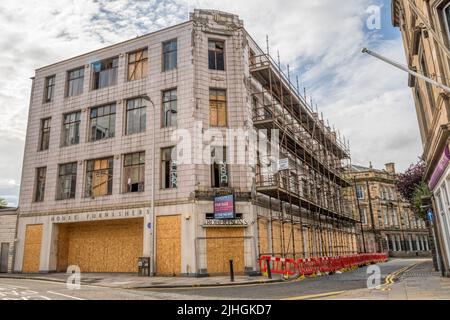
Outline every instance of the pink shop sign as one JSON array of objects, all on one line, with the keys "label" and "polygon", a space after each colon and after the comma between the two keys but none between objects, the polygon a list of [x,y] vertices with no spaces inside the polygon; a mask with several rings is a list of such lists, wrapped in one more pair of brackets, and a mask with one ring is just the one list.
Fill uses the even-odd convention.
[{"label": "pink shop sign", "polygon": [[449,147],[450,146],[446,145],[445,149],[433,173],[428,183],[428,186],[430,190],[434,190],[433,189],[436,185],[447,167],[448,164],[450,160],[450,152]]}]

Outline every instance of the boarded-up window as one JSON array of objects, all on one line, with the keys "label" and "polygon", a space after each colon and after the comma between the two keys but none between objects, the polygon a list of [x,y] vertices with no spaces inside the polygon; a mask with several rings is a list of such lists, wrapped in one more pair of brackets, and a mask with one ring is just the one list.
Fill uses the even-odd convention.
[{"label": "boarded-up window", "polygon": [[107,195],[112,195],[113,167],[113,157],[100,159],[92,160],[87,162],[86,182],[86,188],[85,192],[87,197],[95,197]]},{"label": "boarded-up window", "polygon": [[218,89],[210,89],[209,106],[210,104],[210,126],[217,127],[227,127],[226,112],[226,91]]},{"label": "boarded-up window", "polygon": [[140,192],[144,191],[145,169],[145,152],[135,152],[137,153],[127,154],[124,157],[124,164],[123,187],[124,193],[133,192]]},{"label": "boarded-up window", "polygon": [[147,77],[148,61],[148,49],[142,49],[128,54],[128,81],[137,80],[142,79]]}]

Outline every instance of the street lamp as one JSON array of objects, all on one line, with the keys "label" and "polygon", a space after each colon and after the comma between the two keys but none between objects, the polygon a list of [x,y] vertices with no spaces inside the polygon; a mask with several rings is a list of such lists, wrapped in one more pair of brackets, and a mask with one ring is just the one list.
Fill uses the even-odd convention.
[{"label": "street lamp", "polygon": [[151,257],[152,273],[154,274],[156,273],[155,266],[156,266],[155,262],[156,256],[155,252],[156,232],[156,227],[155,206],[154,202],[155,196],[155,159],[156,155],[155,151],[156,147],[155,148],[156,142],[155,132],[156,124],[156,109],[155,105],[152,100],[148,95],[143,95],[142,98],[150,102],[152,105],[154,111],[153,114],[152,139],[152,168],[151,173],[152,171],[151,179],[152,183],[151,192],[151,207],[152,223],[151,227],[152,233],[152,250]]}]

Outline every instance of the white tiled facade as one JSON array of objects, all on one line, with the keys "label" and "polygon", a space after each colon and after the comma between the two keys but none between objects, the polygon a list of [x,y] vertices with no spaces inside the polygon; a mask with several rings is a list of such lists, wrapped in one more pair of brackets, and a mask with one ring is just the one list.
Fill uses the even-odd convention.
[{"label": "white tiled facade", "polygon": [[[26,225],[43,224],[43,233],[39,264],[39,272],[56,271],[57,223],[78,221],[116,219],[131,217],[144,217],[143,256],[149,256],[155,259],[153,240],[154,219],[151,205],[153,175],[154,181],[155,216],[181,214],[181,275],[196,275],[207,271],[204,241],[206,232],[204,227],[206,214],[213,212],[211,177],[211,166],[207,164],[177,164],[177,189],[161,189],[161,148],[173,146],[177,143],[171,138],[176,128],[187,130],[193,138],[198,132],[198,122],[206,130],[210,127],[209,88],[226,89],[227,128],[238,129],[252,129],[251,91],[249,83],[249,45],[256,54],[263,54],[244,29],[242,22],[237,16],[216,11],[195,10],[187,22],[93,52],[38,69],[33,80],[20,195],[20,215],[15,266],[15,271],[22,271]],[[236,210],[246,222],[245,233],[245,268],[248,272],[257,271],[258,244],[257,212],[260,208],[250,200],[256,170],[249,164],[234,164],[229,166],[230,189],[237,195]],[[113,156],[114,162],[112,195],[93,198],[85,197],[86,160]],[[89,108],[116,102],[115,137],[90,143],[88,138]],[[143,192],[123,193],[122,187],[123,165],[123,154],[145,151],[145,188]],[[146,132],[125,136],[126,99],[144,95],[152,100],[147,107]],[[92,62],[118,56],[119,60],[117,85],[92,91]],[[76,191],[74,199],[56,201],[58,165],[77,161]],[[127,81],[127,54],[140,48],[148,48],[148,76],[143,80]],[[76,145],[61,147],[63,114],[81,110],[80,142]],[[161,126],[162,91],[173,88],[177,89],[177,127],[165,128]],[[208,65],[208,39],[223,40],[225,45],[225,71],[209,70]],[[83,94],[73,97],[66,97],[67,71],[84,66],[85,73]],[[162,43],[172,39],[177,39],[177,69],[162,72]],[[48,151],[38,151],[40,131],[40,120],[51,116],[50,145]],[[40,167],[47,167],[44,201],[35,203],[36,169]],[[56,84],[53,102],[43,103],[45,78],[56,74]],[[192,154],[198,157],[198,149],[192,148]],[[196,148],[203,146],[192,140]],[[151,172],[154,160],[155,172]]]},{"label": "white tiled facade", "polygon": [[0,260],[1,265],[0,272],[9,272],[12,270],[13,256],[15,241],[15,236],[17,216],[17,209],[0,209],[0,257],[5,260]]}]

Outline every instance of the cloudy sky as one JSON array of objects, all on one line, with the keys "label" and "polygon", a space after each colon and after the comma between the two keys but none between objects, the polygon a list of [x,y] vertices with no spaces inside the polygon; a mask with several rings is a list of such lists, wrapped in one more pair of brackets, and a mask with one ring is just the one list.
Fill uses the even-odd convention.
[{"label": "cloudy sky", "polygon": [[[407,75],[375,59],[360,53],[361,48],[365,46],[403,63],[405,59],[399,31],[391,26],[390,0],[282,0],[235,0],[231,1],[205,0],[61,0],[57,1],[43,0],[1,0],[0,5],[0,105],[3,114],[0,124],[0,196],[6,198],[11,205],[17,203],[31,82],[35,69],[60,60],[185,21],[193,8],[208,8],[228,11],[237,14],[244,20],[245,26],[261,47],[265,47],[265,36],[269,35],[271,52],[275,57],[278,50],[284,66],[290,64],[293,75],[298,74],[301,87],[306,87],[308,96],[312,95],[315,103],[326,118],[350,140],[353,163],[365,165],[372,161],[373,165],[381,168],[387,162],[396,162],[398,170],[403,170],[421,154],[421,145],[411,92],[407,86]],[[367,28],[367,20],[371,13],[366,10],[374,5],[381,7],[381,29]]]}]

